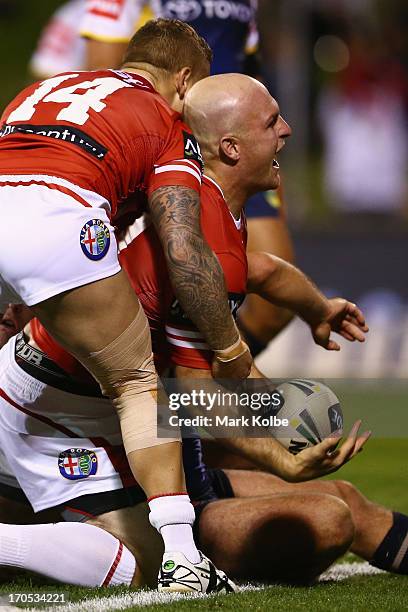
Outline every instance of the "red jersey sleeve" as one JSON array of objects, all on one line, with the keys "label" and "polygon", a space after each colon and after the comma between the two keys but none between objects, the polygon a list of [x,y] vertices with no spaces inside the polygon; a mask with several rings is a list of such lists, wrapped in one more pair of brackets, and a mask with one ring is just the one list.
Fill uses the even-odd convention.
[{"label": "red jersey sleeve", "polygon": [[191,188],[200,193],[202,175],[203,163],[199,146],[194,136],[186,125],[179,120],[174,122],[173,128],[159,157],[155,162],[153,170],[148,183],[148,189],[147,193],[149,197],[157,189],[164,186],[182,186]]}]

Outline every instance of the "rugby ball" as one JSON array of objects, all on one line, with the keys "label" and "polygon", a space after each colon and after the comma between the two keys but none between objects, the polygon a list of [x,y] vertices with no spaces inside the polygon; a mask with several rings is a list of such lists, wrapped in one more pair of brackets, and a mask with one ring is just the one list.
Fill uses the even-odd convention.
[{"label": "rugby ball", "polygon": [[303,379],[294,379],[278,385],[278,389],[283,399],[282,406],[276,415],[281,419],[286,419],[290,425],[274,427],[273,434],[293,455],[308,447],[315,445],[333,434],[340,437],[343,432],[343,415],[339,399],[329,387],[318,381]]}]

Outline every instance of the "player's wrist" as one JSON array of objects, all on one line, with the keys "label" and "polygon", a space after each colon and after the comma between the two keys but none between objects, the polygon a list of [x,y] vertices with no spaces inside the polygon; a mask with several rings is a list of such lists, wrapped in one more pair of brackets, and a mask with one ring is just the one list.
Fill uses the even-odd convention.
[{"label": "player's wrist", "polygon": [[294,455],[288,452],[289,457],[285,457],[285,476],[281,476],[288,482],[294,483],[301,482],[315,478],[321,474],[311,466],[308,461],[305,460],[301,453]]},{"label": "player's wrist", "polygon": [[326,321],[329,317],[331,310],[330,303],[328,299],[323,295],[319,295],[303,308],[299,315],[310,327],[314,327]]},{"label": "player's wrist", "polygon": [[245,353],[249,351],[247,344],[243,341],[240,335],[239,335],[236,341],[228,347],[224,349],[220,349],[214,350],[214,358],[222,363],[228,363],[234,361],[238,359]]},{"label": "player's wrist", "polygon": [[292,454],[287,451],[281,466],[281,472],[280,477],[287,482],[295,483],[299,481],[299,477],[300,475],[298,462],[296,456]]}]

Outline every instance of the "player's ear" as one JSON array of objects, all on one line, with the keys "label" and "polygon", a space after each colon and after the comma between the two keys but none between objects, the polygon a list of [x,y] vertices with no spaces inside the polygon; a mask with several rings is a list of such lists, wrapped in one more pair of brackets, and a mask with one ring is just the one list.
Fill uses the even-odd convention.
[{"label": "player's ear", "polygon": [[175,81],[176,90],[180,100],[184,99],[187,92],[193,84],[192,75],[192,71],[190,67],[183,67],[180,71],[176,72]]},{"label": "player's ear", "polygon": [[240,157],[240,147],[238,139],[236,137],[229,135],[221,137],[219,145],[220,159],[225,162],[234,165],[239,161]]}]

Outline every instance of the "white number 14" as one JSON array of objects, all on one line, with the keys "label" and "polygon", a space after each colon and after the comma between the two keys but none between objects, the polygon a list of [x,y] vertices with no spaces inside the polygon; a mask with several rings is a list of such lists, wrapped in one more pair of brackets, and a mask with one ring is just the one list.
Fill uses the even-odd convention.
[{"label": "white number 14", "polygon": [[[79,74],[71,74],[52,78],[42,82],[32,95],[25,99],[25,101],[10,114],[7,120],[8,123],[19,121],[29,121],[33,116],[39,102],[70,103],[56,115],[56,120],[63,120],[83,126],[89,118],[89,108],[99,113],[107,106],[102,100],[119,89],[132,86],[114,77],[104,77],[82,82],[54,91],[59,85],[65,81],[79,76]],[[87,90],[83,93],[75,93],[78,89]]]}]

